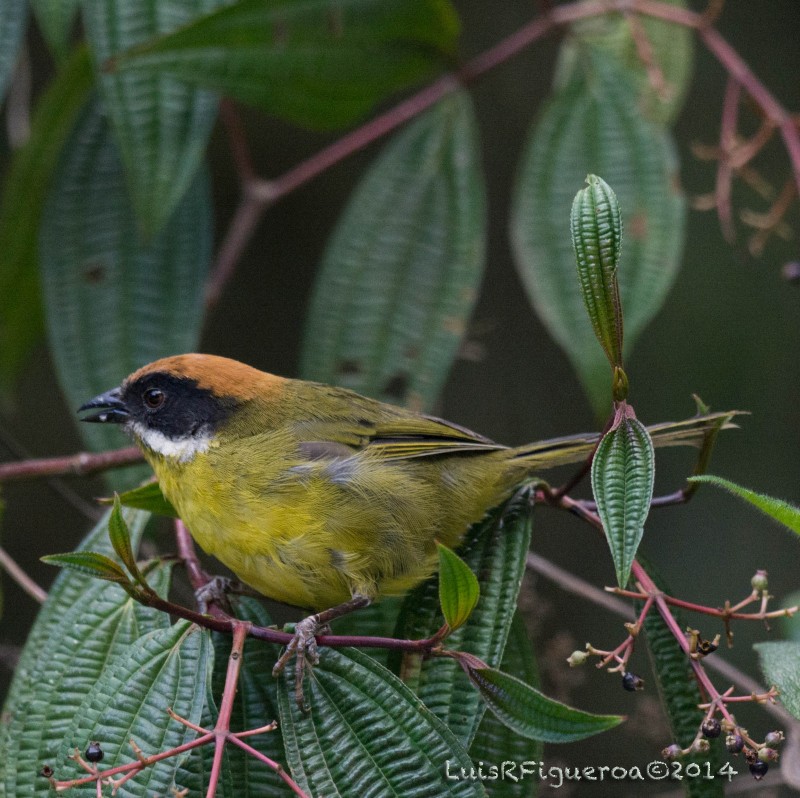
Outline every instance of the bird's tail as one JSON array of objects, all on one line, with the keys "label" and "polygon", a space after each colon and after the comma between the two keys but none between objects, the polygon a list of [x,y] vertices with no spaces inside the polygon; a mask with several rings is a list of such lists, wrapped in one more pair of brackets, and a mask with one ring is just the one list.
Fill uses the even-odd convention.
[{"label": "bird's tail", "polygon": [[[592,452],[600,437],[599,433],[587,433],[557,438],[521,446],[512,450],[512,458],[524,461],[524,468],[530,473],[540,470],[584,461]],[[741,411],[720,412],[699,414],[683,421],[662,423],[647,426],[655,446],[678,446],[685,445],[699,447],[707,436],[715,434],[721,430],[737,428],[733,420]]]}]

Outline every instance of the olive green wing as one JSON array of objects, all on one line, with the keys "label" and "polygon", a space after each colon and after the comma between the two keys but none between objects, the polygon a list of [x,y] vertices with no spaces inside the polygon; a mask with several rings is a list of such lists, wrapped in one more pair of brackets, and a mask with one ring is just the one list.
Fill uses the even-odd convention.
[{"label": "olive green wing", "polygon": [[[367,398],[343,389],[316,385],[314,412],[294,423],[293,432],[301,440],[300,449],[310,459],[338,458],[359,451],[365,451],[382,460],[397,460],[439,455],[501,450],[507,448],[462,426],[431,416],[416,413]],[[319,407],[324,407],[324,413],[319,413]]]}]

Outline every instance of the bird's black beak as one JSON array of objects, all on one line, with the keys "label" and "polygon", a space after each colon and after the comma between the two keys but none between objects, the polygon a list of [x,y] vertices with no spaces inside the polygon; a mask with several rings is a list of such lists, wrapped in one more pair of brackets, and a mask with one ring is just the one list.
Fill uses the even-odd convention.
[{"label": "bird's black beak", "polygon": [[80,419],[85,422],[102,423],[124,423],[128,420],[130,415],[128,410],[121,398],[121,389],[117,387],[88,401],[78,409],[78,413],[88,410],[97,409],[102,411]]}]

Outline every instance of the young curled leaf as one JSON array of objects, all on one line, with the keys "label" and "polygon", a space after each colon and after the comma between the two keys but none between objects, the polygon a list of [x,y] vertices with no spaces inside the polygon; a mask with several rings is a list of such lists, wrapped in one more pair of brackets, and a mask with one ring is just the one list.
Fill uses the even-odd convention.
[{"label": "young curled leaf", "polygon": [[762,512],[785,526],[794,532],[800,535],[800,508],[782,500],[750,490],[728,480],[714,475],[700,475],[691,477],[687,480],[692,483],[702,483],[715,485],[748,502]]},{"label": "young curled leaf", "polygon": [[613,728],[623,720],[623,716],[607,715],[596,715],[576,709],[550,698],[516,677],[491,668],[478,668],[464,663],[467,674],[474,685],[478,688],[488,707],[501,722],[526,738],[554,743],[565,743],[583,739]]},{"label": "young curled leaf", "polygon": [[70,552],[70,553],[47,555],[40,558],[42,562],[75,571],[109,581],[129,586],[130,581],[121,567],[108,557],[100,553],[85,551]]},{"label": "young curled leaf", "polygon": [[582,297],[596,335],[612,366],[622,366],[623,335],[623,322],[617,271],[621,253],[622,225],[620,209],[615,193],[603,179],[591,174],[586,179],[588,186],[577,193],[573,202],[570,221],[573,246],[575,253]]},{"label": "young curled leaf", "polygon": [[[148,511],[156,515],[174,518],[178,518],[178,513],[172,505],[164,496],[157,482],[151,481],[117,495],[120,505]],[[100,504],[114,504],[114,498],[102,498]]]},{"label": "young curled leaf", "polygon": [[452,631],[464,624],[471,614],[477,603],[480,596],[480,589],[477,579],[468,565],[449,548],[437,542],[439,558],[439,600],[445,620]]},{"label": "young curled leaf", "polygon": [[653,492],[655,464],[653,444],[646,427],[636,419],[629,407],[625,404],[618,425],[611,429],[602,439],[593,458],[591,472],[592,489],[614,562],[618,583],[622,588],[627,584],[634,558],[643,534]]}]

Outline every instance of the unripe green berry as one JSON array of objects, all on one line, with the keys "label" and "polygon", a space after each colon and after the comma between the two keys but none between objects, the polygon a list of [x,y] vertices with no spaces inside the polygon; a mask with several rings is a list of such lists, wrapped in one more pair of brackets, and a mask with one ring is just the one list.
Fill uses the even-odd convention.
[{"label": "unripe green berry", "polygon": [[768,590],[768,585],[767,572],[764,570],[757,570],[753,577],[751,579],[751,585],[753,589],[758,592],[762,592]]}]

